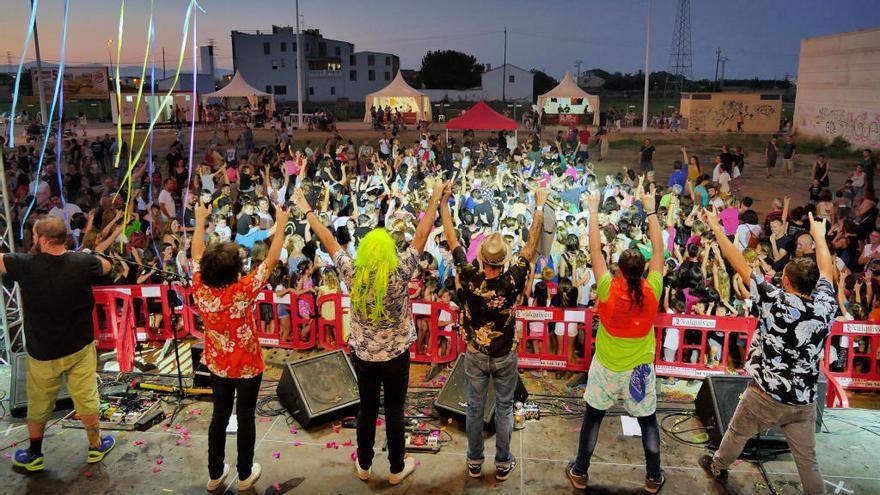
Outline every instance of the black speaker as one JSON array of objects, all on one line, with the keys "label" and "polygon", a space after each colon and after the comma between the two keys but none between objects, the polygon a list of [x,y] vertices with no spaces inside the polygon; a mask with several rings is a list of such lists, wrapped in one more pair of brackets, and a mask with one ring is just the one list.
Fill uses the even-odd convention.
[{"label": "black speaker", "polygon": [[[465,419],[467,411],[467,377],[464,363],[465,355],[460,355],[444,385],[438,395],[434,403],[436,409],[440,412],[459,419]],[[487,398],[484,411],[484,426],[490,429],[494,427],[495,398],[493,380],[489,379],[487,391]],[[517,372],[517,384],[514,394],[514,401],[525,402],[529,394]]]},{"label": "black speaker", "polygon": [[344,351],[336,350],[298,361],[286,363],[277,390],[278,399],[302,427],[307,428],[313,425],[329,421],[337,417],[352,413],[358,409],[360,401],[356,377],[353,367]]},{"label": "black speaker", "polygon": [[[13,353],[12,366],[12,371],[10,393],[10,412],[13,417],[21,418],[26,416],[27,410],[27,402],[26,381],[27,377],[26,362],[26,352]],[[73,408],[73,404],[66,386],[66,377],[62,377],[62,384],[57,397],[55,410],[64,410]]]},{"label": "black speaker", "polygon": [[211,388],[211,374],[207,366],[201,363],[201,358],[204,352],[204,343],[198,343],[191,346],[193,373],[193,388]]},{"label": "black speaker", "polygon": [[[749,383],[754,379],[750,376],[728,375],[708,376],[704,381],[695,400],[695,412],[707,429],[710,442],[718,446],[732,419],[737,406]],[[774,427],[767,431],[759,433],[748,442],[746,446],[755,446],[759,435],[761,443],[776,444],[786,444],[785,436],[779,427]],[[827,381],[820,375],[818,390],[816,426],[816,433],[820,430],[827,387]]]}]

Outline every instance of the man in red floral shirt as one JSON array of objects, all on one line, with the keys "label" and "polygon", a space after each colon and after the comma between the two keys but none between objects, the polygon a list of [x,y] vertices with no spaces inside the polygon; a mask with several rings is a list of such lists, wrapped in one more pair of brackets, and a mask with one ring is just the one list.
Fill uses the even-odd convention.
[{"label": "man in red floral shirt", "polygon": [[[265,286],[279,259],[285,235],[283,227],[276,230],[266,259],[248,275],[242,277],[243,263],[238,245],[231,242],[221,242],[205,247],[205,225],[212,209],[199,203],[195,210],[196,222],[192,243],[192,257],[195,268],[193,283],[194,299],[203,319],[205,330],[205,349],[203,361],[211,372],[214,406],[209,432],[208,447],[210,480],[206,486],[210,492],[219,488],[229,472],[229,466],[224,464],[226,431],[236,394],[238,397],[236,411],[238,422],[238,454],[237,463],[239,492],[250,489],[261,474],[260,464],[253,463],[255,436],[255,409],[264,366],[252,309],[259,291]],[[280,207],[276,209],[276,225],[286,225],[289,213]]]}]

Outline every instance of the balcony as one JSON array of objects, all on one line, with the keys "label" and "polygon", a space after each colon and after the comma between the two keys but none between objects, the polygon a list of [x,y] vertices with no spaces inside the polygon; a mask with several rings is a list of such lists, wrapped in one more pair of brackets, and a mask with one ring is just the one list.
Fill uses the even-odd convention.
[{"label": "balcony", "polygon": [[308,72],[308,78],[343,78],[343,70],[313,70],[309,69]]}]

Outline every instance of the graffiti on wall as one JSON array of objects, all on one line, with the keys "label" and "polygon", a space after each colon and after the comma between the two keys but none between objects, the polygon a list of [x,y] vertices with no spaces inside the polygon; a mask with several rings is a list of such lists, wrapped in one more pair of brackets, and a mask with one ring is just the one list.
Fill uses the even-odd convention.
[{"label": "graffiti on wall", "polygon": [[745,122],[757,119],[776,119],[777,110],[775,106],[767,104],[756,105],[752,107],[744,102],[735,100],[723,100],[719,106],[699,106],[691,111],[689,127],[696,130],[705,129],[725,129],[732,130],[736,125],[736,119],[741,112]]},{"label": "graffiti on wall", "polygon": [[816,113],[813,125],[829,137],[841,136],[851,143],[871,146],[880,146],[880,113],[854,112],[821,106]]}]

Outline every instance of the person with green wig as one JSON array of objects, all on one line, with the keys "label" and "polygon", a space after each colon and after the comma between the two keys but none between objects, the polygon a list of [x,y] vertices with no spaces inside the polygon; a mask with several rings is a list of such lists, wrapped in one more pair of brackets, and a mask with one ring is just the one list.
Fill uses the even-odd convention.
[{"label": "person with green wig", "polygon": [[294,192],[293,201],[303,211],[311,229],[324,246],[340,276],[350,290],[351,302],[351,322],[349,343],[352,361],[357,376],[360,399],[360,409],[357,420],[357,453],[355,463],[358,477],[364,481],[369,480],[374,453],[373,449],[380,403],[380,389],[384,386],[384,408],[390,472],[389,482],[395,486],[416,469],[414,459],[405,455],[404,408],[408,385],[410,360],[409,349],[416,339],[409,296],[409,282],[417,272],[420,258],[437,217],[437,206],[446,184],[437,179],[425,213],[418,225],[413,240],[404,252],[399,253],[392,237],[384,227],[374,228],[361,239],[354,261],[342,248],[333,233],[323,225],[299,188]]}]

